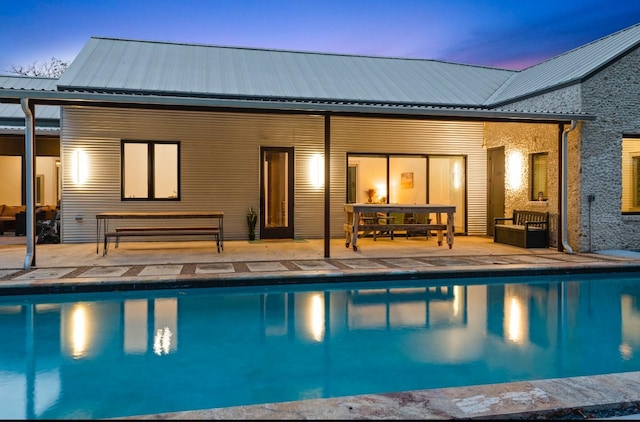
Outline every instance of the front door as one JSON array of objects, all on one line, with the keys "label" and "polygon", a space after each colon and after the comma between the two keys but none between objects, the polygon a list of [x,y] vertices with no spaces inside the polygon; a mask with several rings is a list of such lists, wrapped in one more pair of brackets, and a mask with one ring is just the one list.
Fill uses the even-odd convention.
[{"label": "front door", "polygon": [[260,213],[260,239],[289,239],[294,237],[293,211],[294,207],[294,149],[289,147],[261,147],[261,190]]}]

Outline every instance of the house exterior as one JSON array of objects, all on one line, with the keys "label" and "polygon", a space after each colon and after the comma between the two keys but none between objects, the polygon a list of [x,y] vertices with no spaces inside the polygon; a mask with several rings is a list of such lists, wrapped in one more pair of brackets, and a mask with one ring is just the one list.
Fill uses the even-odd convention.
[{"label": "house exterior", "polygon": [[[25,158],[25,116],[19,104],[0,104],[0,171],[3,182],[0,186],[0,204],[15,205],[26,204],[25,191],[22,187],[26,184],[26,175],[23,170]],[[59,198],[60,188],[57,183],[58,177],[60,146],[59,138],[60,106],[36,106],[35,112],[37,116],[34,129],[36,134],[35,157],[39,171],[37,174],[47,186],[39,186],[36,197],[36,204],[56,204]],[[4,86],[10,86],[14,89],[55,89],[57,79],[51,78],[17,77],[6,77],[0,76],[0,83]]]},{"label": "house exterior", "polygon": [[[324,238],[328,257],[328,239],[343,237],[344,203],[368,201],[365,191],[374,191],[372,201],[395,203],[444,203],[456,205],[455,228],[456,235],[491,235],[493,218],[511,214],[512,209],[548,210],[552,220],[550,245],[566,252],[640,248],[640,113],[637,106],[640,33],[640,23],[521,71],[517,71],[424,60],[250,49],[92,37],[62,77],[50,86],[17,85],[14,77],[0,77],[0,103],[22,108],[27,123],[24,130],[26,146],[41,136],[34,128],[39,106],[59,106],[60,192],[62,243],[95,242],[95,213],[110,211],[222,210],[225,214],[225,239],[247,239],[246,213],[251,206],[260,210],[259,238]],[[35,178],[26,153],[24,181]]]}]

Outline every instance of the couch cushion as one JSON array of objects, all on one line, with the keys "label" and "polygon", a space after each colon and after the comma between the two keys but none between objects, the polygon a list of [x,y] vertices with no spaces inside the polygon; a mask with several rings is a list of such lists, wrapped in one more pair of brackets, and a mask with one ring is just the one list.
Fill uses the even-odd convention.
[{"label": "couch cushion", "polygon": [[15,214],[19,212],[27,210],[26,209],[26,207],[21,205],[19,206],[13,206],[5,205],[2,214],[1,213],[2,216],[15,217]]}]

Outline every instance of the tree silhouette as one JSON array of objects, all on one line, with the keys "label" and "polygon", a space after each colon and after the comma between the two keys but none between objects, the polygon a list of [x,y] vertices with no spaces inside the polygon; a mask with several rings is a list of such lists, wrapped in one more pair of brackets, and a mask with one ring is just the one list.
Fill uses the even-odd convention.
[{"label": "tree silhouette", "polygon": [[63,61],[54,57],[53,56],[50,60],[41,62],[35,62],[28,66],[16,65],[12,65],[8,73],[24,76],[47,77],[52,77],[59,78],[69,66],[69,63]]}]

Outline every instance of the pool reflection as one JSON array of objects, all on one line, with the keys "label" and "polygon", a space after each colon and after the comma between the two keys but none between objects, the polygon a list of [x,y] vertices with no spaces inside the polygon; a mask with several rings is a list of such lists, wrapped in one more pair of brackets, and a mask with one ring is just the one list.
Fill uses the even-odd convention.
[{"label": "pool reflection", "polygon": [[[271,288],[229,291],[221,289],[82,295],[7,297],[0,300],[0,327],[3,333],[3,346],[0,350],[0,397],[10,398],[0,405],[1,419],[63,418],[73,414],[97,418],[343,395],[640,370],[640,362],[635,353],[640,344],[640,288],[637,280],[586,280],[521,283],[458,284],[394,283],[380,289],[381,284],[333,286],[327,290]],[[171,399],[157,401],[168,393]]]}]

